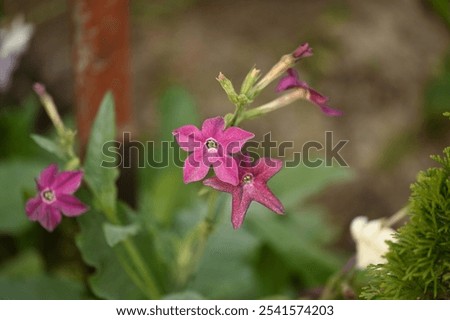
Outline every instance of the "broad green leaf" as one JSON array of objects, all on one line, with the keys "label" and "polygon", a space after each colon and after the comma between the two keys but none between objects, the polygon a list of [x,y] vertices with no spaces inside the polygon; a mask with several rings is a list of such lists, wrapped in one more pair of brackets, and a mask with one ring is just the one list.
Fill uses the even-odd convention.
[{"label": "broad green leaf", "polygon": [[195,103],[186,90],[181,87],[174,86],[171,87],[165,92],[160,101],[158,107],[160,114],[160,121],[161,125],[160,130],[160,134],[162,141],[173,141],[172,131],[177,128],[184,125],[189,124],[199,125],[199,117]]},{"label": "broad green leaf", "polygon": [[120,242],[128,238],[137,234],[140,229],[139,225],[135,224],[128,225],[124,226],[120,225],[114,225],[107,222],[103,225],[103,229],[105,236],[107,244],[111,247],[113,247]]},{"label": "broad green leaf", "polygon": [[0,159],[11,157],[30,157],[34,156],[39,152],[39,148],[30,141],[29,133],[34,129],[38,107],[37,101],[33,96],[25,100],[22,106],[15,106],[12,108],[4,108],[0,109],[0,133],[1,131],[0,148],[1,152]]},{"label": "broad green leaf", "polygon": [[154,183],[143,188],[141,197],[144,198],[142,210],[147,214],[151,214],[154,220],[164,227],[168,227],[172,225],[176,212],[183,208],[192,204],[192,199],[197,197],[196,191],[199,187],[193,184],[187,185],[183,183],[181,169],[178,170],[166,169],[164,171],[160,172],[158,176],[154,178]]},{"label": "broad green leaf", "polygon": [[32,276],[41,275],[45,270],[44,262],[42,258],[36,250],[32,249],[27,250],[22,252],[18,255],[7,261],[0,266],[0,276],[7,277],[28,277]]},{"label": "broad green leaf", "polygon": [[346,181],[352,177],[352,173],[348,168],[332,167],[327,167],[309,168],[302,165],[291,168],[284,168],[270,180],[268,184],[272,190],[280,199],[286,208],[288,208],[303,201],[310,196],[320,191],[325,187],[333,183]]},{"label": "broad green leaf", "polygon": [[[301,277],[302,283],[307,287],[311,287],[321,285],[341,266],[343,261],[336,255],[324,249],[324,240],[319,238],[323,236],[331,240],[329,234],[334,232],[326,223],[323,219],[323,215],[316,211],[305,211],[300,214],[288,212],[285,216],[278,216],[269,212],[257,215],[260,212],[251,212],[246,222],[249,229],[270,247],[293,273]],[[316,220],[320,217],[319,221]]]},{"label": "broad green leaf", "polygon": [[98,297],[106,299],[141,299],[145,297],[140,290],[133,282],[124,266],[128,265],[129,261],[117,247],[116,251],[107,244],[102,227],[106,222],[105,216],[95,210],[90,210],[89,212],[77,218],[81,231],[77,238],[77,245],[81,252],[84,261],[89,265],[95,268],[96,272],[89,280],[92,290]]},{"label": "broad green leaf", "polygon": [[37,144],[42,148],[47,151],[57,156],[58,158],[63,159],[64,155],[64,153],[60,146],[54,141],[43,136],[35,134],[31,134],[31,137],[34,141]]},{"label": "broad green leaf", "polygon": [[34,161],[13,160],[0,162],[0,233],[11,234],[18,234],[33,224],[27,219],[25,211],[25,203],[23,197],[24,192],[35,195],[35,178],[37,178],[40,172],[44,168],[44,164]]},{"label": "broad green leaf", "polygon": [[202,259],[197,273],[190,288],[189,289],[198,292],[208,299],[250,299],[258,296],[258,283],[254,268],[252,268],[252,261],[255,257],[260,243],[258,239],[243,229],[236,231],[231,227],[227,213],[227,218],[222,220],[208,241],[205,253]]},{"label": "broad green leaf", "polygon": [[0,275],[0,299],[11,299],[20,300],[24,299],[41,300],[58,300],[69,299],[76,300],[85,298],[85,294],[84,287],[80,284],[71,280],[58,278],[50,276],[42,275],[22,279],[18,278],[7,278]]},{"label": "broad green leaf", "polygon": [[179,292],[167,295],[162,298],[164,300],[201,300],[205,299],[202,295],[196,292],[192,291],[187,291],[183,292]]},{"label": "broad green leaf", "polygon": [[108,92],[104,97],[97,114],[91,130],[91,134],[89,139],[84,166],[85,176],[85,181],[95,196],[98,206],[107,214],[114,215],[116,210],[116,196],[117,192],[115,182],[118,176],[119,172],[117,168],[106,168],[102,166],[103,161],[111,161],[103,154],[103,147],[106,142],[115,140],[115,116],[114,101],[112,93]]},{"label": "broad green leaf", "polygon": [[[442,119],[442,113],[450,110],[450,89],[449,91],[450,83],[450,52],[448,52],[444,58],[441,66],[438,73],[427,85],[425,89],[425,117],[432,119]],[[447,6],[450,6],[450,5],[447,1]],[[444,123],[447,125],[447,122]]]}]

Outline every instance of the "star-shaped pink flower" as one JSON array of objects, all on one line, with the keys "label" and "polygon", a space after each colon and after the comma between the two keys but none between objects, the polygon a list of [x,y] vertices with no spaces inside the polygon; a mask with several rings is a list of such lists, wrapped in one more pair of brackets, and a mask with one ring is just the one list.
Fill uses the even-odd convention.
[{"label": "star-shaped pink flower", "polygon": [[342,112],[338,110],[332,108],[327,105],[328,98],[310,87],[307,83],[300,80],[298,74],[294,69],[291,68],[287,70],[288,75],[280,79],[276,89],[277,92],[284,91],[289,89],[298,88],[302,88],[308,90],[309,94],[309,100],[321,108],[322,112],[329,116],[338,116],[342,115]]},{"label": "star-shaped pink flower", "polygon": [[249,166],[241,161],[241,165],[239,168],[239,184],[235,186],[222,181],[216,177],[209,178],[204,180],[204,185],[209,186],[217,190],[232,194],[232,213],[231,220],[232,224],[235,229],[239,228],[243,222],[247,211],[252,201],[258,202],[278,214],[284,214],[284,208],[279,200],[270,190],[267,185],[267,181],[278,172],[282,167],[282,161],[268,158],[261,158],[256,161],[254,165]]},{"label": "star-shaped pink flower", "polygon": [[42,171],[36,182],[38,192],[37,196],[28,200],[26,204],[26,214],[31,221],[37,221],[47,230],[51,232],[61,222],[62,214],[68,217],[73,217],[81,215],[88,210],[88,207],[72,195],[80,186],[84,172],[78,171],[65,171],[58,173],[58,169],[56,164],[52,164]]},{"label": "star-shaped pink flower", "polygon": [[234,185],[239,184],[238,167],[236,160],[230,155],[240,151],[246,141],[254,137],[254,134],[237,127],[232,127],[225,129],[225,123],[223,117],[216,117],[204,120],[201,131],[195,125],[189,125],[183,126],[173,131],[173,133],[178,143],[183,150],[192,152],[188,157],[184,163],[183,178],[185,183],[202,180],[208,173],[210,166],[213,166],[214,171],[220,181]]}]

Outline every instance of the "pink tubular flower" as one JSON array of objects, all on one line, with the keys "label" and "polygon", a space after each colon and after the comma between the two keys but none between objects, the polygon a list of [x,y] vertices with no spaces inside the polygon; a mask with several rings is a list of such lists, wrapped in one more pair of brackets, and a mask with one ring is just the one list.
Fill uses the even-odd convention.
[{"label": "pink tubular flower", "polygon": [[297,59],[308,57],[313,55],[312,50],[308,43],[303,43],[305,44],[300,45],[292,54],[293,57]]},{"label": "pink tubular flower", "polygon": [[65,171],[58,173],[58,169],[56,164],[52,164],[42,171],[36,182],[38,191],[39,192],[37,196],[27,201],[26,206],[26,214],[31,221],[37,221],[47,230],[51,232],[61,222],[62,214],[69,217],[79,216],[88,210],[88,207],[72,195],[79,187],[81,183],[83,175],[82,171]]},{"label": "pink tubular flower", "polygon": [[189,125],[183,126],[173,131],[178,143],[183,150],[192,152],[186,160],[184,166],[184,182],[188,183],[201,180],[206,176],[211,165],[219,180],[232,185],[238,185],[239,181],[238,172],[238,166],[235,159],[230,154],[239,152],[246,141],[254,137],[254,134],[246,131],[237,127],[232,127],[225,129],[225,123],[223,117],[217,117],[204,120],[201,131],[193,125]]},{"label": "pink tubular flower", "polygon": [[284,214],[284,209],[281,203],[269,189],[266,182],[282,168],[282,161],[268,158],[259,158],[253,166],[241,165],[239,168],[239,184],[235,186],[222,181],[216,177],[209,178],[204,180],[204,185],[209,186],[217,190],[232,194],[232,214],[231,218],[232,224],[235,229],[239,228],[243,222],[247,211],[252,201],[256,201],[278,214]]},{"label": "pink tubular flower", "polygon": [[289,89],[298,88],[302,88],[308,90],[309,96],[309,100],[321,108],[322,112],[329,116],[338,116],[342,115],[342,112],[338,110],[332,108],[327,105],[328,99],[326,96],[324,96],[315,90],[309,87],[307,83],[300,80],[298,74],[294,69],[291,68],[287,70],[288,75],[280,79],[276,89],[277,92],[284,91]]}]

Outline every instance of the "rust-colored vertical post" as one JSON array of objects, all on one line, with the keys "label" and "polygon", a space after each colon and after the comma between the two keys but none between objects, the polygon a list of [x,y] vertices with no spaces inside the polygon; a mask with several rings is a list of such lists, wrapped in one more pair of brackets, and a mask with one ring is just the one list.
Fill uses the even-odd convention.
[{"label": "rust-colored vertical post", "polygon": [[112,90],[116,104],[117,125],[120,131],[129,125],[132,118],[130,83],[129,4],[129,0],[69,0],[73,24],[73,49],[75,84],[76,113],[78,133],[82,150],[85,148],[90,132],[91,126],[97,112],[100,103],[106,91]]}]

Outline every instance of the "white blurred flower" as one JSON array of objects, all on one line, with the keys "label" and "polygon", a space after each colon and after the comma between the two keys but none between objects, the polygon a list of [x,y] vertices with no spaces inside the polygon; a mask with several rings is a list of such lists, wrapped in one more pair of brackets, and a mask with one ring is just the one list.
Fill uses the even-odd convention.
[{"label": "white blurred flower", "polygon": [[384,226],[381,219],[369,221],[367,217],[360,216],[353,219],[350,228],[351,234],[356,244],[357,255],[356,258],[356,267],[362,269],[366,268],[369,264],[375,264],[384,263],[385,261],[384,255],[388,250],[387,240],[394,241],[393,234],[396,232],[391,228]]},{"label": "white blurred flower", "polygon": [[25,52],[28,47],[29,40],[30,40],[34,30],[33,24],[25,23],[23,16],[17,16],[11,23],[10,27],[0,29],[0,92],[4,91],[8,88],[12,74],[18,63],[20,56]]}]

